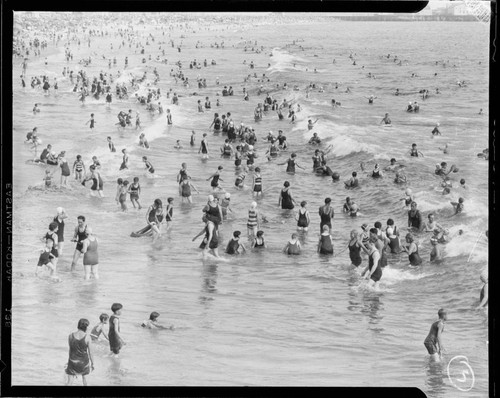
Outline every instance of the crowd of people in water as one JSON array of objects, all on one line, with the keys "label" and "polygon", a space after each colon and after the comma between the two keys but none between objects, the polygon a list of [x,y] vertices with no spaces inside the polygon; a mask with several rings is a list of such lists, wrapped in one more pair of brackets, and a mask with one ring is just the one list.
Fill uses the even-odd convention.
[{"label": "crowd of people in water", "polygon": [[[294,175],[296,168],[307,170],[295,152],[289,152],[285,125],[275,133],[271,131],[262,136],[251,126],[233,120],[231,112],[222,110],[221,97],[241,95],[243,101],[250,101],[252,96],[265,95],[265,99],[257,103],[253,111],[255,123],[271,117],[295,123],[301,107],[295,100],[274,98],[264,87],[271,79],[264,73],[258,76],[253,61],[247,64],[252,72],[245,79],[246,84],[254,83],[256,90],[243,89],[243,93],[236,93],[231,85],[221,86],[218,77],[215,83],[215,111],[209,129],[213,134],[209,142],[209,133],[203,132],[198,146],[195,130],[191,133],[189,145],[198,149],[201,159],[220,157],[222,164],[205,180],[210,182],[210,192],[202,209],[203,228],[191,240],[202,238],[200,246],[204,259],[217,259],[223,250],[225,256],[248,255],[257,250],[268,250],[263,225],[269,220],[258,207],[257,199],[263,197],[265,183],[261,173],[262,162],[272,162],[284,155],[286,160],[276,164],[285,166],[283,175]],[[367,286],[377,290],[390,256],[405,253],[410,267],[420,267],[426,260],[420,256],[419,247],[423,239],[429,239],[432,246],[429,262],[439,264],[443,259],[443,246],[462,231],[453,234],[437,220],[435,213],[422,214],[410,188],[406,188],[401,199],[407,209],[407,226],[398,226],[392,217],[383,222],[375,219],[372,224],[364,223],[350,231],[347,245],[340,249],[334,248],[332,235],[335,213],[331,197],[325,196],[323,205],[313,211],[305,200],[297,202],[286,176],[277,200],[279,208],[295,212],[296,228],[281,250],[291,256],[305,254],[300,239],[314,224],[312,213],[319,219],[318,243],[314,249],[319,254],[333,257],[347,250],[352,265],[367,282]],[[128,84],[119,79],[130,65],[127,55],[122,61],[95,54],[79,61],[80,70],[63,67],[62,75],[71,86],[76,99],[84,104],[87,97],[104,98],[109,108],[116,99],[136,101],[154,116],[164,118],[167,126],[174,125],[170,108],[179,106],[183,95],[170,88],[159,88],[161,77],[155,67],[152,76],[146,72],[140,76],[132,76]],[[72,175],[75,182],[84,186],[90,185],[90,195],[105,198],[101,163],[95,155],[89,165],[82,160],[89,154],[68,154],[63,150],[58,152],[48,142],[38,155],[42,142],[35,127],[25,137],[35,155],[32,162],[46,166],[43,185],[47,189],[62,188],[69,185]],[[68,383],[72,383],[72,376],[81,375],[86,386],[86,377],[93,369],[92,343],[101,338],[108,340],[111,352],[117,356],[125,343],[120,333],[120,317],[123,306],[115,302],[111,307],[112,315],[101,314],[98,322],[88,333],[90,322],[81,318],[75,331],[69,335],[70,354],[67,367]],[[14,54],[22,60],[21,84],[24,90],[28,79],[32,90],[43,90],[44,95],[56,95],[61,83],[46,76],[28,76],[29,64],[41,58],[50,41],[57,46],[64,43],[66,61],[73,60],[75,47],[91,45],[92,40],[113,34],[104,29],[88,29],[84,35],[53,33],[46,40],[28,39],[16,41]],[[173,196],[165,202],[158,198],[149,205],[142,203],[140,177],[136,176],[130,179],[117,178],[115,200],[122,211],[128,211],[128,202],[137,210],[145,209],[145,228],[131,233],[132,238],[150,236],[156,241],[175,224]],[[143,55],[142,64],[152,60],[145,47],[160,44],[161,55],[153,59],[173,66],[169,77],[186,88],[192,86],[202,89],[207,87],[207,80],[199,75],[194,83],[190,81],[180,60],[174,63],[164,58],[167,50],[182,52],[182,45],[171,40],[148,33],[141,37],[131,28],[120,28],[114,34],[125,54],[134,47]],[[35,272],[57,279],[58,260],[64,255],[65,229],[68,218],[65,208],[58,207],[43,238],[45,247],[39,257]],[[71,240],[75,245],[70,268],[75,270],[81,256],[86,280],[99,278],[99,243],[85,215],[78,215]],[[230,240],[224,245],[218,233],[232,212],[230,190],[240,190],[249,186],[253,198],[248,210],[246,226],[248,247],[242,236],[245,227],[232,231]],[[444,196],[454,192],[460,199],[451,202],[454,217],[466,212],[464,194],[468,188],[463,177],[456,189],[452,184],[452,173],[459,173],[459,168],[444,161],[436,164],[435,172]],[[341,176],[328,165],[328,155],[333,146],[326,146],[314,130],[317,120],[308,119],[306,126],[312,137],[302,144],[317,146],[312,157],[312,173],[340,181]],[[363,205],[355,202],[353,197],[363,182],[359,177],[366,174],[366,163],[360,163],[360,171],[355,169],[344,183],[347,195],[341,211],[354,219],[363,211]],[[367,174],[371,178],[389,178],[404,188],[409,179],[405,172],[405,163],[392,157],[388,165],[375,164]],[[139,113],[130,109],[118,111],[116,129],[137,130],[140,146],[154,151],[143,130]],[[441,337],[447,317],[446,310],[439,309],[439,320],[434,323],[424,343],[430,355],[438,359],[443,351]],[[200,194],[202,189],[194,185],[188,171],[188,164],[183,162],[177,176],[178,194],[182,201],[192,204],[193,190]],[[198,112],[212,112],[212,98],[196,99],[198,93],[194,92],[182,100],[195,102]],[[98,60],[107,64],[110,70],[91,77],[85,68]],[[480,277],[483,283],[478,308],[488,304],[488,275],[486,269]],[[141,323],[144,328],[173,329],[158,322],[159,312],[152,312],[148,320]],[[201,69],[217,65],[215,59],[200,61],[195,59],[189,62],[189,70]],[[155,168],[147,156],[143,156],[144,178],[154,176]],[[117,170],[128,170],[130,161],[128,151],[123,148],[121,164],[116,166]],[[245,43],[244,51],[261,52],[267,50],[255,41]],[[408,152],[408,158],[425,156],[414,142]],[[224,170],[231,166],[237,171],[234,183],[224,176]],[[319,84],[312,83],[305,88],[294,85],[293,90],[324,90]],[[92,112],[86,125],[92,131],[100,124]],[[418,101],[409,101],[406,112],[419,112]],[[387,126],[393,125],[388,112],[379,123]],[[117,152],[110,134],[107,139],[109,152]],[[276,84],[277,92],[286,94],[290,86]],[[34,116],[43,111],[43,104],[35,103],[33,110]],[[123,69],[114,76],[110,71],[123,61]],[[442,134],[438,122],[431,133],[432,137]],[[478,157],[489,160],[489,152],[486,148]],[[425,101],[430,90],[424,89],[418,92]],[[224,48],[223,42],[210,44],[211,48]],[[332,107],[342,107],[341,103],[332,98]],[[377,97],[371,94],[367,99],[371,105]],[[59,185],[54,182],[56,173],[60,173]],[[403,61],[388,54],[397,63]],[[461,81],[459,87],[466,87],[465,81]],[[257,142],[264,142],[257,151]],[[394,95],[404,95],[397,89]],[[446,154],[448,149],[446,144],[442,151]],[[43,140],[51,141],[48,134]],[[182,147],[178,140],[176,148]]]}]

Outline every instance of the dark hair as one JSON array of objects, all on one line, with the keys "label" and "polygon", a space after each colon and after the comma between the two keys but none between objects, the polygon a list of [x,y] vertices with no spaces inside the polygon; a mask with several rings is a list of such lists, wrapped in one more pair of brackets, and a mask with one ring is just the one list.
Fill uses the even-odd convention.
[{"label": "dark hair", "polygon": [[154,205],[156,205],[158,207],[162,207],[162,203],[161,199],[155,199],[154,201]]},{"label": "dark hair", "polygon": [[122,178],[118,178],[117,180],[117,184],[122,184],[123,183],[123,179]]},{"label": "dark hair", "polygon": [[138,177],[134,177],[133,181],[136,182],[140,181],[139,180],[139,178]]},{"label": "dark hair", "polygon": [[284,184],[285,187],[289,187],[290,185],[291,184],[287,181],[285,181]]},{"label": "dark hair", "polygon": [[374,227],[380,229],[382,226],[381,222],[378,221],[374,223]]},{"label": "dark hair", "polygon": [[81,220],[85,222],[85,217],[81,215],[77,217],[77,220],[81,219]]},{"label": "dark hair", "polygon": [[111,307],[111,309],[113,312],[114,313],[119,310],[123,308],[123,305],[119,303],[113,303]]},{"label": "dark hair", "polygon": [[369,232],[374,234],[378,234],[378,232],[377,228],[370,228]]},{"label": "dark hair", "polygon": [[301,208],[302,207],[306,206],[307,202],[306,201],[302,201],[300,204]]},{"label": "dark hair", "polygon": [[51,222],[49,225],[49,229],[50,231],[54,231],[58,226],[59,225],[55,222]]},{"label": "dark hair", "polygon": [[79,160],[81,159],[81,155],[77,155],[76,157],[78,161]]},{"label": "dark hair", "polygon": [[357,176],[357,172],[355,170],[353,173],[352,171],[352,176],[355,177]]},{"label": "dark hair", "polygon": [[233,232],[233,237],[235,237],[235,238],[240,236],[241,235],[241,231],[237,231],[239,230]]},{"label": "dark hair", "polygon": [[88,320],[84,318],[83,318],[78,321],[78,325],[77,328],[82,331],[85,332],[86,332],[89,325],[90,324]]},{"label": "dark hair", "polygon": [[109,318],[108,314],[104,313],[102,313],[99,318],[102,323],[105,320],[109,319]]},{"label": "dark hair", "polygon": [[396,159],[395,158],[391,158],[390,161],[392,162],[396,162]]},{"label": "dark hair", "polygon": [[330,197],[326,197],[328,198],[325,198],[325,204],[327,204],[331,202],[331,198]]},{"label": "dark hair", "polygon": [[168,204],[169,203],[170,203],[174,201],[174,198],[170,197],[167,199]]},{"label": "dark hair", "polygon": [[150,320],[154,320],[153,321],[161,315],[158,312],[154,311],[150,314]]},{"label": "dark hair", "polygon": [[129,182],[130,181],[126,180],[124,181],[123,182],[124,187],[125,186],[129,184]]},{"label": "dark hair", "polygon": [[257,172],[260,172],[261,171],[260,167],[256,167],[254,170]]},{"label": "dark hair", "polygon": [[264,233],[264,231],[261,230],[257,231],[256,237],[257,236],[258,237],[262,237],[262,236]]},{"label": "dark hair", "polygon": [[387,225],[391,225],[390,226],[394,225],[394,220],[390,218],[387,220]]},{"label": "dark hair", "polygon": [[218,167],[218,170],[222,170],[223,168],[222,164],[221,166],[220,164]]}]

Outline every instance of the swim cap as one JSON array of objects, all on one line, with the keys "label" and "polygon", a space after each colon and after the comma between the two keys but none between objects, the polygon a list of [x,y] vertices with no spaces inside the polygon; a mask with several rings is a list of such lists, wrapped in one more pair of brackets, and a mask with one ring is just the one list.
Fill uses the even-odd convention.
[{"label": "swim cap", "polygon": [[387,236],[389,236],[389,237],[393,236],[393,232],[394,232],[392,228],[387,228],[386,231]]},{"label": "swim cap", "polygon": [[61,207],[59,207],[56,209],[58,214],[62,214],[64,211],[65,210]]},{"label": "swim cap", "polygon": [[85,231],[87,235],[92,234],[92,228],[90,226],[86,226]]},{"label": "swim cap", "polygon": [[411,195],[412,193],[411,189],[409,188],[408,187],[405,191],[406,196],[407,195]]},{"label": "swim cap", "polygon": [[251,150],[253,149],[253,145],[249,145],[248,149],[249,147],[249,150]]},{"label": "swim cap", "polygon": [[225,196],[225,198],[229,199],[231,196],[231,194],[230,193],[226,193]]},{"label": "swim cap", "polygon": [[256,208],[257,206],[257,204],[254,200],[251,204],[252,209],[253,208]]},{"label": "swim cap", "polygon": [[368,227],[369,226],[365,223],[364,224],[363,223],[361,227],[365,232],[366,230]]},{"label": "swim cap", "polygon": [[339,173],[335,172],[333,173],[332,174],[332,180],[334,180],[335,181],[340,179],[340,177]]},{"label": "swim cap", "polygon": [[214,200],[214,196],[212,195],[208,195],[208,199],[209,201],[213,201]]}]

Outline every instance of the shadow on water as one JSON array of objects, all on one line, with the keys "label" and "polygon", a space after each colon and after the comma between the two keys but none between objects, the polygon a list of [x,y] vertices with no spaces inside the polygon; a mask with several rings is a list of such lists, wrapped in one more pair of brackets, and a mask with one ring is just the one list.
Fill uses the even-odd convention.
[{"label": "shadow on water", "polygon": [[215,300],[213,296],[218,292],[216,287],[218,274],[217,273],[217,264],[208,264],[204,263],[203,265],[201,277],[202,279],[201,293],[199,299],[200,303],[204,304],[208,304],[210,301]]},{"label": "shadow on water", "polygon": [[447,387],[445,382],[446,376],[446,365],[443,361],[437,362],[432,360],[430,356],[426,358],[425,368],[426,376],[425,384],[426,386],[426,395],[431,398],[434,397],[439,397],[443,395]]},{"label": "shadow on water", "polygon": [[[369,293],[365,293],[362,298],[363,304],[361,311],[364,315],[368,316],[370,324],[375,325],[379,323],[383,318],[378,312],[382,309],[383,311],[383,304],[380,300],[380,296],[371,292]],[[380,332],[385,329],[372,329],[374,331]]]}]

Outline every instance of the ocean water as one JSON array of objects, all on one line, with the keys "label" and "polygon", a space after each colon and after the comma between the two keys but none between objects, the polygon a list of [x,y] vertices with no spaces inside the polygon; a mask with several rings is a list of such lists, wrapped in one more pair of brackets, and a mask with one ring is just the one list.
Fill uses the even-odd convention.
[{"label": "ocean water", "polygon": [[[126,344],[119,359],[109,358],[106,341],[95,345],[95,371],[89,376],[89,385],[200,386],[415,386],[431,397],[457,397],[457,390],[448,377],[446,366],[455,355],[466,355],[475,375],[475,386],[463,396],[483,397],[488,395],[488,312],[476,310],[481,284],[478,276],[488,262],[488,243],[484,235],[488,221],[488,164],[475,155],[488,146],[488,28],[481,23],[439,22],[316,22],[286,14],[278,20],[221,25],[207,20],[185,24],[135,26],[132,46],[120,49],[116,26],[106,24],[107,36],[92,37],[89,48],[86,34],[79,30],[80,46],[72,40],[73,61],[65,62],[63,41],[50,44],[40,57],[31,57],[26,76],[45,74],[59,79],[59,91],[48,94],[20,85],[21,58],[13,58],[14,96],[14,255],[12,351],[12,380],[14,385],[61,385],[68,354],[67,337],[83,316],[94,326],[115,301],[124,304],[121,327]],[[246,212],[252,200],[251,189],[234,190],[235,164],[218,156],[224,137],[213,136],[208,128],[215,112],[231,112],[233,120],[254,126],[258,136],[256,165],[262,168],[264,195],[256,201],[270,222],[262,224],[268,249],[263,252],[203,261],[194,236],[202,229],[201,210],[211,189],[207,178],[223,164],[222,185],[231,195],[231,218],[220,227],[223,248],[234,230],[242,230],[246,246]],[[438,222],[453,232],[464,231],[444,247],[445,260],[439,265],[429,263],[429,235],[418,235],[424,265],[417,270],[409,269],[406,255],[390,255],[377,293],[366,288],[350,264],[346,247],[350,230],[392,218],[401,229],[407,226],[406,210],[401,203],[405,187],[411,188],[424,217],[434,211]],[[129,74],[149,74],[140,91],[147,90],[154,67],[159,71],[163,107],[173,113],[173,126],[167,126],[164,115],[151,115],[135,100],[114,100],[109,109],[103,100],[88,100],[82,105],[62,71],[67,65],[75,72],[84,68],[90,77],[104,70],[127,83]],[[49,142],[57,152],[65,149],[70,166],[80,153],[88,167],[93,154],[101,160],[105,199],[90,198],[88,190],[70,180],[69,188],[42,190],[44,169],[25,162],[32,157],[24,136],[37,125],[43,148]],[[141,204],[146,208],[157,198],[175,197],[173,227],[157,242],[129,235],[145,225],[145,210],[122,212],[114,200],[117,178],[141,178]],[[60,284],[33,277],[42,237],[58,206],[66,208],[66,246],[58,264]],[[79,214],[85,215],[99,241],[100,280],[84,281],[81,259],[75,272],[69,271],[74,246],[69,242]],[[287,179],[297,202],[307,200],[312,222],[309,232],[300,236],[304,254],[291,258],[280,252],[296,226],[293,213],[278,209],[278,195]],[[313,130],[323,139],[323,147],[333,145],[327,164],[345,180],[357,169],[361,187],[353,191],[313,173],[307,120],[319,118]],[[253,108],[265,98],[256,92],[261,83],[277,100],[292,99],[302,106],[294,125],[269,111],[259,123],[253,120]],[[282,153],[277,161],[267,162],[265,134],[282,129],[304,170],[289,176],[278,162],[287,160],[288,153]],[[431,363],[422,343],[441,306],[450,312],[443,339],[447,352],[440,364]],[[323,257],[316,253],[319,223],[318,208],[329,195],[335,210],[333,233],[336,257]],[[403,187],[392,183],[392,172],[377,181],[366,176],[376,162],[385,167],[393,156],[404,165],[410,183]],[[181,204],[175,178],[182,162],[187,162],[190,176],[201,193],[193,195],[193,205]],[[118,111],[139,111],[150,150],[138,147],[138,130],[116,128]],[[451,174],[453,190],[443,197],[433,166],[442,161],[459,166],[459,172]],[[198,75],[207,80],[208,88],[184,87],[168,74],[180,59],[185,74],[194,84]],[[174,331],[148,331],[138,325],[152,311],[159,311],[162,323],[175,325]],[[347,195],[361,207],[361,215],[353,220],[340,212]],[[207,132],[211,157],[203,161],[197,153],[203,132]],[[140,157],[147,154],[159,178],[146,178]],[[465,213],[452,218],[452,201],[465,197]],[[195,102],[209,95],[213,109],[198,114]],[[130,170],[119,171],[122,147],[130,151]],[[170,88],[181,95],[179,107],[172,105],[165,95]],[[419,114],[405,113],[407,101],[420,101]],[[270,78],[270,82],[242,81],[253,72]],[[415,142],[426,157],[410,158],[407,152]],[[215,96],[225,84],[234,88],[233,97]],[[192,59],[209,61],[209,67],[188,69]],[[388,129],[378,124],[387,111],[394,125]],[[247,41],[256,42],[261,52],[243,51]],[[86,124],[91,112],[95,114],[96,128],[92,133]],[[109,153],[106,136],[111,135],[118,152]],[[432,139],[431,131],[438,121],[443,135]],[[154,61],[163,47],[168,65]],[[427,88],[432,95],[423,102],[417,91]],[[92,55],[92,64],[85,68],[77,62]],[[188,146],[192,129],[196,131],[196,147]],[[110,70],[105,55],[119,61]],[[243,101],[242,87],[250,91],[250,101]],[[305,90],[311,82],[325,91]],[[341,102],[343,107],[331,108],[331,98]],[[40,104],[40,114],[31,113],[34,102]],[[460,178],[466,178],[467,190],[458,187]],[[137,42],[145,46],[145,55],[140,55]],[[377,95],[373,106],[364,97]],[[461,79],[468,83],[462,89],[455,83]],[[182,43],[181,53],[169,45]],[[393,60],[395,55],[404,62],[399,67]],[[275,89],[287,81],[289,90]],[[449,154],[438,150],[447,142]],[[366,172],[360,172],[359,163],[366,163]],[[223,49],[209,46],[224,41]],[[156,39],[145,44],[149,32]],[[177,139],[184,148],[173,149]],[[405,95],[393,96],[396,87]],[[130,67],[123,71],[125,55]],[[151,54],[153,61],[140,62]],[[93,18],[97,30],[100,18]]]}]

